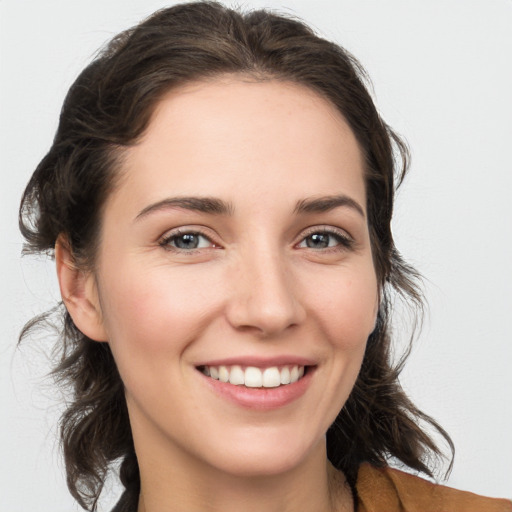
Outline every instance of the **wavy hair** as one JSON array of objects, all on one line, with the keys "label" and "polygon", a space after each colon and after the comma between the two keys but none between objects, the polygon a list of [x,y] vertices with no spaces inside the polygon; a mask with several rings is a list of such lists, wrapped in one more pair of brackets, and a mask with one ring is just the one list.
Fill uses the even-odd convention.
[{"label": "wavy hair", "polygon": [[[360,64],[343,48],[322,38],[301,21],[262,10],[244,13],[213,2],[191,2],[160,10],[135,27],[116,36],[79,75],[66,96],[53,144],[34,172],[23,195],[20,210],[20,229],[26,241],[24,253],[52,253],[59,235],[66,238],[78,266],[94,271],[95,257],[100,242],[102,206],[115,186],[124,150],[140,140],[161,97],[171,89],[192,81],[209,79],[226,74],[238,74],[257,80],[276,80],[294,82],[315,91],[333,104],[349,124],[364,154],[368,217],[373,257],[382,297],[375,330],[369,337],[362,367],[351,395],[327,433],[327,456],[334,466],[343,471],[353,487],[359,466],[364,460],[381,467],[393,458],[418,471],[432,475],[432,463],[442,453],[423,425],[440,433],[454,452],[450,437],[434,420],[417,409],[400,386],[399,375],[406,357],[395,364],[392,359],[390,316],[393,296],[401,296],[421,310],[422,301],[417,272],[403,261],[394,244],[391,229],[394,194],[406,174],[408,159],[407,146],[379,116],[367,87],[368,80]],[[125,491],[115,510],[135,512],[141,483],[128,416],[123,385],[108,343],[94,342],[78,330],[61,302],[53,311],[29,322],[21,333],[20,340],[52,314],[64,320],[58,343],[60,358],[53,372],[58,382],[72,391],[72,399],[59,422],[69,490],[83,508],[94,512],[109,469],[117,465]]]}]

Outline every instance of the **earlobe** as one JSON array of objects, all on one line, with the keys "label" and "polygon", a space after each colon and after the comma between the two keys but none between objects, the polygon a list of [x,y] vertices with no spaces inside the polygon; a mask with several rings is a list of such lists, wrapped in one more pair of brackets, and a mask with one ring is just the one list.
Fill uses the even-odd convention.
[{"label": "earlobe", "polygon": [[97,341],[107,341],[108,338],[104,327],[94,275],[77,267],[68,242],[63,236],[58,237],[55,247],[55,256],[57,275],[62,299],[77,328],[90,339]]}]

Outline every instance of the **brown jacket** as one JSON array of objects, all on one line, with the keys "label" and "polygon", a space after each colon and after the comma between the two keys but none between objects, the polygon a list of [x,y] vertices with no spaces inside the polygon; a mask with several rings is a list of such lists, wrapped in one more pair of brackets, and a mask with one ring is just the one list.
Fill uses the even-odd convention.
[{"label": "brown jacket", "polygon": [[392,468],[376,468],[368,464],[362,464],[359,470],[356,487],[359,500],[357,512],[512,512],[512,500],[488,498],[433,483],[423,479]]}]

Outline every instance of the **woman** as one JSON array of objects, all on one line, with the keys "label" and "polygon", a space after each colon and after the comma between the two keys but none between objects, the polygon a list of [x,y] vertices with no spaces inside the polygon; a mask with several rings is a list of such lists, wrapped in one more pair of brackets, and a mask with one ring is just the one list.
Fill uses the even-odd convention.
[{"label": "woman", "polygon": [[[365,87],[359,65],[339,47],[315,36],[304,24],[260,11],[243,15],[212,3],[192,3],[163,10],[133,29],[118,36],[80,76],[67,95],[54,144],[33,175],[21,203],[21,228],[31,252],[54,251],[64,307],[63,359],[55,374],[72,385],[76,397],[62,418],[62,436],[70,491],[82,506],[94,511],[108,468],[118,460],[125,491],[115,511],[200,510],[511,510],[508,501],[484,499],[444,488],[387,468],[390,457],[414,470],[432,474],[427,461],[441,452],[417,422],[430,423],[450,442],[446,432],[410,402],[398,384],[398,369],[390,364],[390,294],[397,293],[419,304],[415,272],[400,259],[390,232],[394,190],[406,171],[406,153],[403,143],[380,118]],[[393,160],[394,147],[402,154],[402,169]]]}]

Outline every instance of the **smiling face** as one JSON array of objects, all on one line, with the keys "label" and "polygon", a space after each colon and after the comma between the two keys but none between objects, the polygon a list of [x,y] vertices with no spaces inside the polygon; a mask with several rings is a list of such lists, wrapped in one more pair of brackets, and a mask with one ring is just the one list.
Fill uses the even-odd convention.
[{"label": "smiling face", "polygon": [[313,92],[297,85],[275,81],[255,83],[228,77],[211,82],[192,84],[169,93],[159,104],[141,142],[128,150],[124,156],[119,184],[106,203],[95,276],[104,338],[108,339],[126,389],[127,402],[139,461],[159,466],[164,460],[243,475],[274,474],[292,469],[324,450],[324,435],[348,397],[358,374],[368,337],[374,326],[378,304],[378,290],[367,227],[363,158],[351,129],[332,105]]}]

